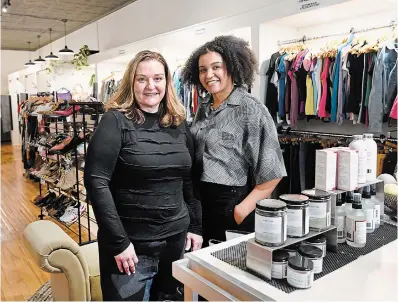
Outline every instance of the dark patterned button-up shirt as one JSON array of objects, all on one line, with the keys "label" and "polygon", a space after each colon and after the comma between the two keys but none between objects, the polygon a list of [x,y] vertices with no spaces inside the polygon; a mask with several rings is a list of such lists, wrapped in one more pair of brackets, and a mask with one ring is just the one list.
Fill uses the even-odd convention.
[{"label": "dark patterned button-up shirt", "polygon": [[233,186],[245,186],[249,175],[251,172],[256,185],[278,178],[286,177],[286,172],[275,126],[272,118],[266,106],[261,103],[241,87],[236,87],[225,101],[215,110],[211,109],[212,98],[202,100],[191,129],[195,143],[196,157],[195,170],[201,173],[201,181]]}]

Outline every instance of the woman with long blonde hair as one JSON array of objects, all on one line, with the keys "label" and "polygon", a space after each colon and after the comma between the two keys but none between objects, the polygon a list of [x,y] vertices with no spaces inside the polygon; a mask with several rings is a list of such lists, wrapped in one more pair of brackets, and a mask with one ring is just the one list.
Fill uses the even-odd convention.
[{"label": "woman with long blonde hair", "polygon": [[171,75],[165,59],[158,53],[150,51],[141,51],[128,65],[120,87],[107,105],[108,110],[103,116],[90,142],[86,159],[84,180],[87,192],[99,227],[98,238],[103,299],[116,301],[127,300],[141,301],[156,300],[175,300],[178,283],[172,276],[172,262],[181,258],[185,249],[199,249],[202,243],[201,230],[201,206],[192,194],[191,169],[194,154],[192,138],[185,119],[185,111],[172,86]]}]

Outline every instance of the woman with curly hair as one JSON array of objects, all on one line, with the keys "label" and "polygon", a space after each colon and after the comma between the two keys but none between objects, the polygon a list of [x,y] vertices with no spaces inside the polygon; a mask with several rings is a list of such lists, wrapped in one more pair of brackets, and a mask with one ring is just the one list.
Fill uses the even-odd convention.
[{"label": "woman with curly hair", "polygon": [[181,259],[185,249],[199,249],[202,243],[201,230],[201,203],[194,198],[191,179],[191,167],[194,154],[193,142],[190,131],[185,120],[185,109],[177,98],[172,84],[170,72],[165,60],[158,52],[142,51],[129,63],[119,89],[110,101],[107,112],[103,116],[90,142],[85,165],[84,182],[98,225],[98,242],[101,284],[104,301],[122,301],[174,300],[178,298],[178,283],[172,276],[172,262]]},{"label": "woman with curly hair", "polygon": [[265,105],[261,103],[246,91],[253,83],[258,64],[254,54],[245,40],[232,36],[220,36],[198,48],[191,55],[183,69],[183,82],[195,85],[199,91],[207,91],[210,95],[201,101],[191,129],[195,144],[195,172],[199,180],[199,193],[202,204],[202,218],[204,246],[208,244],[208,239],[226,240],[225,230],[254,231],[254,211],[257,201],[269,197],[281,178],[287,176],[274,122]]}]

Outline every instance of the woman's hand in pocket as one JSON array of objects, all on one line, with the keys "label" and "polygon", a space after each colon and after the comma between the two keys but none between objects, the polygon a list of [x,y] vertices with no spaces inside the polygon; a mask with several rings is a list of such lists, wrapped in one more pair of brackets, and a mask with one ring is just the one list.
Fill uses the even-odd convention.
[{"label": "woman's hand in pocket", "polygon": [[121,253],[114,257],[117,264],[118,268],[121,273],[125,272],[128,275],[132,274],[130,273],[135,273],[135,266],[138,262],[138,258],[135,252],[134,246],[131,242],[130,245]]},{"label": "woman's hand in pocket", "polygon": [[191,249],[192,246],[192,251],[194,251],[199,250],[202,246],[203,240],[202,236],[192,233],[188,232],[187,234],[186,241],[186,245],[185,250],[187,251]]},{"label": "woman's hand in pocket", "polygon": [[237,224],[240,225],[247,216],[248,215],[245,210],[244,207],[241,206],[241,204],[239,204],[235,206],[233,216],[234,214],[234,219]]}]

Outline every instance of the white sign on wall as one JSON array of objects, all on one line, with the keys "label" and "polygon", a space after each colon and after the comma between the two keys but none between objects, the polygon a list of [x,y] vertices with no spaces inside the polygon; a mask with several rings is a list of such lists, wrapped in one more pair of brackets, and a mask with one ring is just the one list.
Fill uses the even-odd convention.
[{"label": "white sign on wall", "polygon": [[318,8],[320,8],[322,5],[322,0],[297,0],[297,8],[298,12],[303,12]]}]

